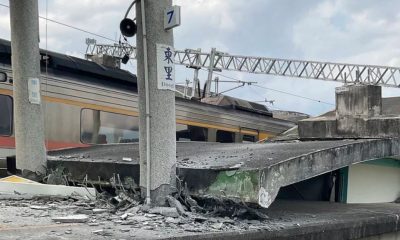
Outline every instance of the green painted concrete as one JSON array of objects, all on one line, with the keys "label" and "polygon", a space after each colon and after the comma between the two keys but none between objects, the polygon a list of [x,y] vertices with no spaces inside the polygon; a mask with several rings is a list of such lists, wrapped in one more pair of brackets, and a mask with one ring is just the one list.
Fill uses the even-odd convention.
[{"label": "green painted concrete", "polygon": [[238,198],[243,201],[250,202],[257,202],[258,200],[259,185],[260,179],[260,174],[258,170],[241,171],[237,170],[231,171],[223,171],[219,173],[215,181],[211,184],[207,190],[207,194],[211,194],[222,197]]}]

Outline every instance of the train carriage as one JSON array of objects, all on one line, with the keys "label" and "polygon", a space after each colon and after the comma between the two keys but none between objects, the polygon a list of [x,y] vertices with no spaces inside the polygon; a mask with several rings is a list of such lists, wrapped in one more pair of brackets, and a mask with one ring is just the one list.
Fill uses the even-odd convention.
[{"label": "train carriage", "polygon": [[[48,149],[56,149],[101,144],[134,142],[138,141],[139,135],[138,100],[136,76],[124,70],[106,67],[93,62],[56,53],[41,51],[41,86],[46,136],[46,145]],[[199,141],[232,142],[255,141],[277,135],[293,126],[292,122],[273,118],[271,112],[263,105],[252,103],[253,108],[241,107],[237,105],[218,106],[197,101],[176,97],[176,117],[177,141]],[[13,154],[15,146],[13,135],[13,83],[11,67],[11,51],[10,42],[0,39],[0,158]]]}]

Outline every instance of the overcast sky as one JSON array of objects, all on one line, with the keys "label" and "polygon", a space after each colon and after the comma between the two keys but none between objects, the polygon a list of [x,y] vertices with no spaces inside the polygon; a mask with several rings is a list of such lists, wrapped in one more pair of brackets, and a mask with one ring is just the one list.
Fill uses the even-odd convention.
[{"label": "overcast sky", "polygon": [[[214,46],[220,51],[242,55],[353,63],[362,64],[400,66],[400,2],[395,0],[378,1],[374,0],[214,0],[175,0],[175,4],[182,6],[182,25],[174,30],[175,44],[176,49],[200,48],[207,52]],[[40,15],[77,27],[114,39],[119,39],[119,23],[131,1],[115,0],[83,0],[77,1],[63,0],[39,0]],[[311,80],[295,79],[261,75],[256,75],[226,71],[221,74],[248,81],[255,81],[266,87],[334,104],[334,89],[341,84]],[[297,111],[315,115],[331,110],[334,106],[252,86],[228,92],[229,95],[254,101],[275,100],[275,104],[267,106],[277,109]],[[41,48],[45,48],[47,43],[48,50],[69,54],[74,56],[83,57],[86,49],[85,38],[93,36],[48,21],[46,35],[46,21],[40,20]],[[10,40],[9,9],[0,6],[0,38]],[[177,82],[182,82],[187,78],[192,80],[193,72],[178,66]],[[384,96],[400,96],[400,89],[383,89]],[[135,72],[135,64],[131,64],[126,67]],[[229,83],[221,88],[230,88],[237,85]],[[112,43],[97,37],[97,42]],[[203,81],[206,77],[206,71],[200,76]],[[8,5],[8,1],[0,0],[0,3]]]}]

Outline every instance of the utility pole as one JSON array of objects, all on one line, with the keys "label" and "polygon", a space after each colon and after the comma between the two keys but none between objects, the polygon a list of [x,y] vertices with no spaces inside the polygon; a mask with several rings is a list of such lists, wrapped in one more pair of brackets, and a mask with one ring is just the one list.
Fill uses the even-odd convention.
[{"label": "utility pole", "polygon": [[26,0],[22,1],[10,0],[11,43],[12,47],[12,65],[14,84],[14,89],[13,93],[14,103],[14,123],[16,146],[16,164],[18,169],[22,170],[22,175],[30,178],[45,174],[46,166],[46,159],[44,123],[41,103],[40,88],[40,62],[39,43],[38,0]]},{"label": "utility pole", "polygon": [[164,205],[166,201],[166,196],[172,192],[176,185],[176,136],[175,113],[175,92],[170,90],[159,89],[157,71],[157,44],[165,44],[173,47],[173,30],[164,30],[164,10],[168,7],[172,7],[172,0],[141,0],[136,3],[137,39],[137,72],[138,80],[140,135],[139,139],[140,157],[140,185],[146,197],[147,203],[151,201],[152,205]]}]

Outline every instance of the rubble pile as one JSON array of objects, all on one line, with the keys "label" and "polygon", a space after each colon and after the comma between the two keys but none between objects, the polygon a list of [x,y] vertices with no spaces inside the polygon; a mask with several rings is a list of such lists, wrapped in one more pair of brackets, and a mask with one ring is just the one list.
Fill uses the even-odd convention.
[{"label": "rubble pile", "polygon": [[[168,206],[164,207],[149,207],[129,196],[123,192],[119,192],[115,197],[103,191],[96,200],[91,200],[80,197],[42,197],[22,198],[17,195],[13,197],[4,198],[0,200],[0,208],[7,207],[18,207],[18,212],[14,213],[20,217],[33,218],[38,220],[49,221],[54,224],[85,224],[93,235],[108,236],[112,236],[117,233],[128,233],[133,234],[138,230],[144,230],[162,232],[166,233],[173,232],[189,232],[198,233],[231,231],[243,231],[251,229],[267,229],[272,227],[266,224],[267,219],[243,219],[238,216],[233,217],[223,216],[207,207],[208,209],[199,206],[195,200],[189,197],[186,200],[183,205],[177,198],[170,196],[168,199]],[[64,235],[73,233],[72,228],[60,231],[51,230],[49,234]],[[187,206],[187,202],[191,203]]]}]

